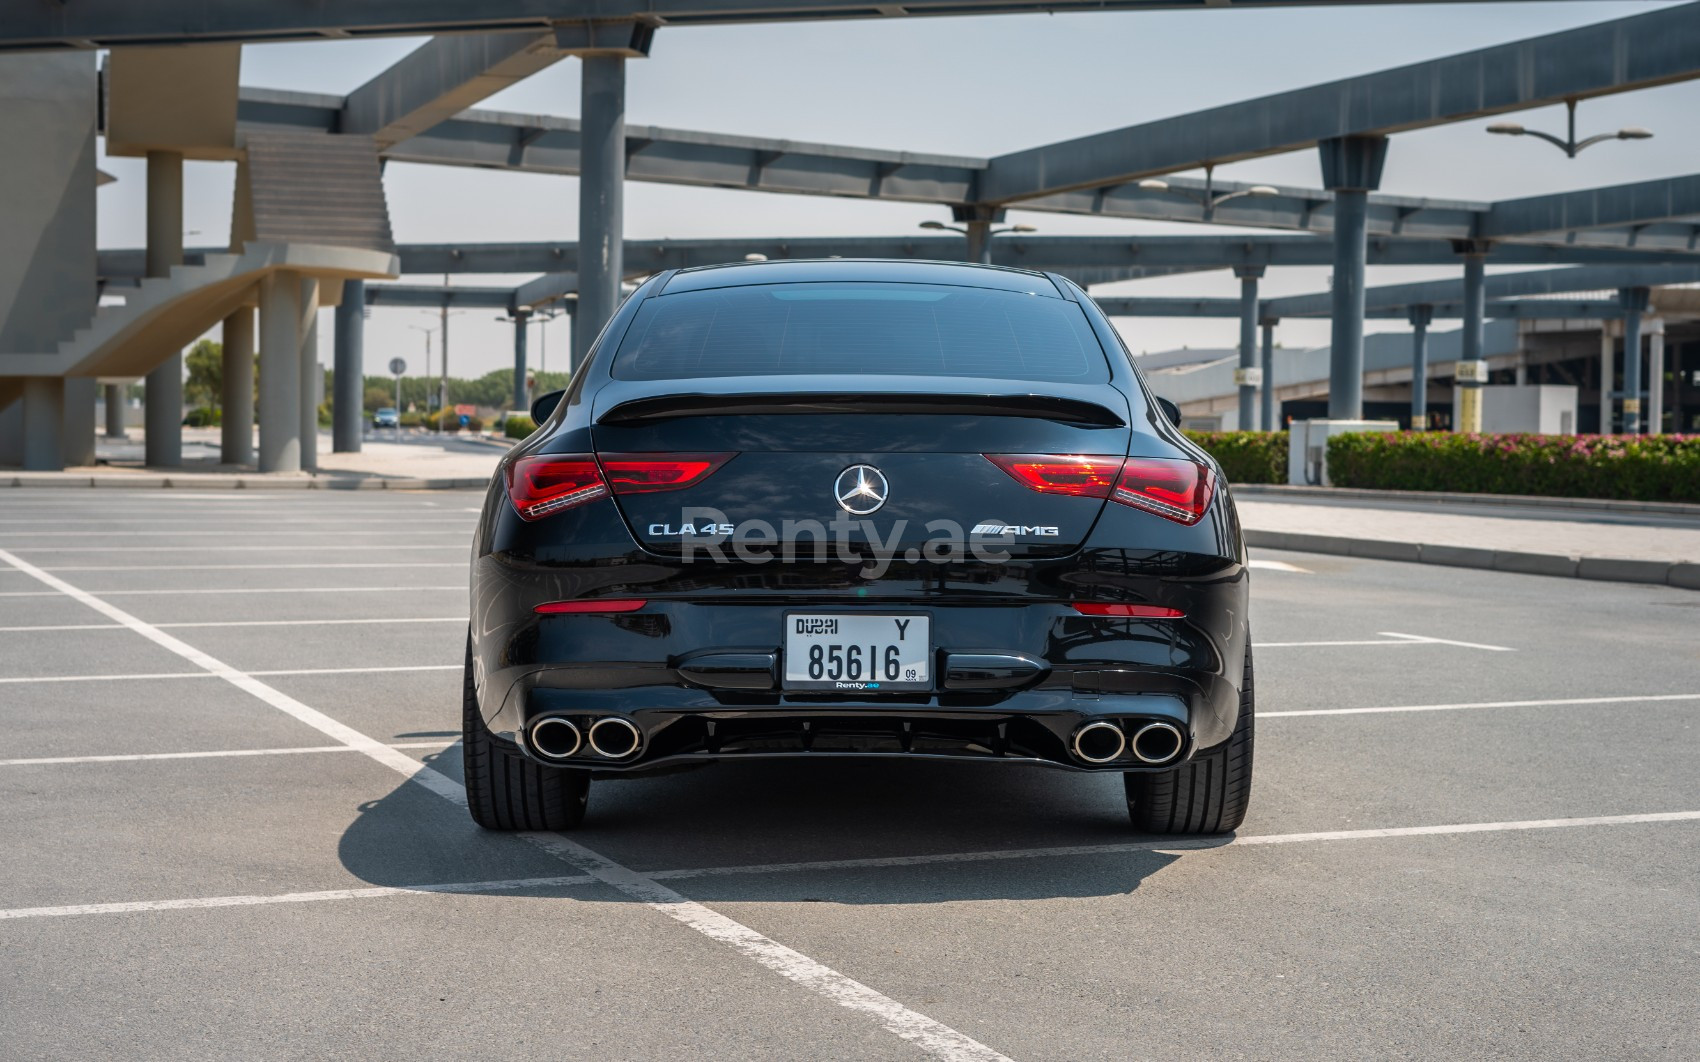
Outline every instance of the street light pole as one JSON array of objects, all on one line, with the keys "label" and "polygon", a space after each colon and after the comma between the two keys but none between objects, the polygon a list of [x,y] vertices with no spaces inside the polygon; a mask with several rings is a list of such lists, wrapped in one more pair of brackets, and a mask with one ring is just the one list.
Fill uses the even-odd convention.
[{"label": "street light pole", "polygon": [[982,264],[992,264],[991,243],[993,237],[1009,233],[1022,234],[1038,232],[1035,226],[1023,224],[1012,225],[1004,228],[993,228],[990,220],[967,220],[964,227],[951,226],[937,221],[920,222],[919,227],[925,230],[954,232],[965,236],[967,243],[966,261]]},{"label": "street light pole", "polygon": [[1489,125],[1486,130],[1489,134],[1515,136],[1532,136],[1552,144],[1565,152],[1568,157],[1573,158],[1581,151],[1596,144],[1610,140],[1649,139],[1654,134],[1645,128],[1637,126],[1628,126],[1611,133],[1596,134],[1580,141],[1576,137],[1576,115],[1577,99],[1566,100],[1568,133],[1564,139],[1545,132],[1527,129],[1518,122],[1500,122]]}]

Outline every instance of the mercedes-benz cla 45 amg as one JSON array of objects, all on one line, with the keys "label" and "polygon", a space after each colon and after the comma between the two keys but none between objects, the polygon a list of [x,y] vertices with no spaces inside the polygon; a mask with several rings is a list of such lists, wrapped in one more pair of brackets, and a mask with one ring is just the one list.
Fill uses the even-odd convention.
[{"label": "mercedes-benz cla 45 amg", "polygon": [[1249,798],[1254,733],[1245,545],[1218,466],[1173,426],[1173,409],[1151,395],[1111,326],[1078,287],[1056,275],[971,265],[835,260],[758,263],[669,271],[647,281],[620,307],[566,390],[538,400],[539,430],[507,455],[490,485],[475,539],[464,694],[465,778],[472,817],[486,828],[560,830],[581,822],[591,779],[728,760],[892,757],[990,761],[1122,774],[1134,826],[1153,833],[1225,832],[1241,823]]}]

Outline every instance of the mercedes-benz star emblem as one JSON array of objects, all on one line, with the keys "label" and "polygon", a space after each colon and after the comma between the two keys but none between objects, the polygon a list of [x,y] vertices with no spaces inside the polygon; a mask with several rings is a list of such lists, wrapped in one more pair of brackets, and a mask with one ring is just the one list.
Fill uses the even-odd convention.
[{"label": "mercedes-benz star emblem", "polygon": [[845,469],[836,479],[833,494],[839,506],[852,515],[868,515],[880,509],[887,500],[889,489],[887,480],[878,469],[866,464],[858,464]]}]

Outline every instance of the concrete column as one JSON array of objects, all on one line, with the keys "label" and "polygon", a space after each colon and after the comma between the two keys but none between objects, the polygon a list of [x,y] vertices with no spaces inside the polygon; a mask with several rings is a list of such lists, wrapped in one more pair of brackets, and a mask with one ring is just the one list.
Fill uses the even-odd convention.
[{"label": "concrete column", "polygon": [[318,351],[319,281],[313,278],[303,278],[300,282],[300,309],[301,317],[298,362],[300,397],[300,461],[302,470],[311,472],[317,470],[318,420],[318,407],[323,380]]},{"label": "concrete column", "polygon": [[95,411],[96,397],[99,387],[97,380],[89,377],[69,377],[64,379],[64,390],[62,428],[63,444],[63,461],[66,466],[77,467],[93,465],[96,459],[95,442]]},{"label": "concrete column", "polygon": [[[180,152],[150,151],[146,157],[147,178],[146,185],[146,275],[150,278],[169,277],[171,268],[183,262],[183,156]],[[175,467],[182,465],[181,428],[183,395],[181,354],[179,350],[147,375],[145,394],[145,463],[150,466]]]},{"label": "concrete column", "polygon": [[626,157],[625,122],[625,58],[617,55],[590,54],[582,58],[579,244],[579,317],[574,330],[574,364],[581,362],[597,335],[619,306],[623,263],[623,185]]},{"label": "concrete column", "polygon": [[146,277],[168,277],[172,268],[183,263],[183,156],[180,152],[150,151],[146,155]]},{"label": "concrete column", "polygon": [[1642,316],[1648,306],[1649,290],[1644,287],[1620,289],[1619,300],[1624,309],[1624,360],[1622,409],[1624,434],[1632,435],[1644,432],[1642,412],[1641,392],[1643,388],[1641,339],[1643,322]]},{"label": "concrete column", "polygon": [[301,404],[299,361],[302,329],[301,284],[298,274],[283,272],[268,275],[260,285],[259,420],[259,472],[296,472],[301,470]]},{"label": "concrete column", "polygon": [[[1475,363],[1482,360],[1485,335],[1485,255],[1467,252],[1464,256],[1463,317],[1460,361]],[[1455,380],[1454,431],[1468,433],[1481,431],[1480,398],[1481,380]]]},{"label": "concrete column", "polygon": [[1365,278],[1367,259],[1367,193],[1378,188],[1386,152],[1386,137],[1352,136],[1326,140],[1319,144],[1325,188],[1334,192],[1334,266],[1332,296],[1331,360],[1328,418],[1332,419],[1361,420],[1363,411],[1363,328],[1365,312]]},{"label": "concrete column", "polygon": [[112,439],[127,439],[125,420],[126,400],[125,394],[127,388],[122,384],[107,384],[104,388],[105,420],[105,436]]},{"label": "concrete column", "polygon": [[356,279],[343,281],[341,302],[335,310],[333,419],[333,452],[361,452],[364,424],[363,330],[365,317],[365,281]]},{"label": "concrete column", "polygon": [[1613,403],[1611,395],[1614,386],[1615,368],[1615,343],[1613,333],[1613,322],[1609,320],[1601,320],[1599,416],[1600,420],[1599,434],[1606,435],[1613,434]]},{"label": "concrete column", "polygon": [[991,230],[992,222],[988,220],[973,219],[965,222],[967,249],[966,261],[981,264],[991,264]]},{"label": "concrete column", "polygon": [[580,327],[577,299],[563,299],[561,303],[566,319],[568,335],[567,349],[569,353],[569,374],[576,373],[583,360],[579,343]]},{"label": "concrete column", "polygon": [[1661,435],[1664,410],[1665,340],[1664,320],[1657,318],[1647,321],[1648,343],[1648,399],[1645,428],[1648,435]]},{"label": "concrete column", "polygon": [[253,463],[255,319],[253,309],[245,306],[238,309],[225,319],[222,329],[221,462],[228,465],[244,465]]},{"label": "concrete column", "polygon": [[144,397],[144,462],[152,467],[180,467],[182,463],[181,423],[183,415],[183,355],[179,350],[146,375]]},{"label": "concrete column", "polygon": [[1263,267],[1241,267],[1234,270],[1241,283],[1239,353],[1240,382],[1238,388],[1238,426],[1240,430],[1253,430],[1258,383],[1254,382],[1257,358],[1258,286],[1264,271]]},{"label": "concrete column", "polygon": [[1277,421],[1273,367],[1274,335],[1274,327],[1277,322],[1271,318],[1262,320],[1262,382],[1260,387],[1261,407],[1261,429],[1265,431],[1280,430],[1281,425]]},{"label": "concrete column", "polygon": [[513,403],[512,408],[516,411],[526,411],[529,407],[529,399],[526,379],[528,370],[527,361],[527,334],[530,310],[517,309],[513,312],[514,326],[514,362]]},{"label": "concrete column", "polygon": [[1432,306],[1420,305],[1409,308],[1409,320],[1413,327],[1411,421],[1411,430],[1422,431],[1427,429],[1427,378],[1428,364],[1427,329],[1432,320]]},{"label": "concrete column", "polygon": [[64,468],[64,379],[60,377],[31,377],[24,380],[22,398],[22,466],[26,471],[58,471]]}]

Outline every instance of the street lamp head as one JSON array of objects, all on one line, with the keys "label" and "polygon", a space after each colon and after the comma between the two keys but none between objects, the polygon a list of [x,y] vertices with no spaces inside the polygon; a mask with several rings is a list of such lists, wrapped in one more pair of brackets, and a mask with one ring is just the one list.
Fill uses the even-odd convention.
[{"label": "street lamp head", "polygon": [[1526,130],[1521,124],[1513,122],[1498,122],[1487,126],[1487,133],[1494,134],[1516,136],[1524,135]]},{"label": "street lamp head", "polygon": [[930,220],[919,223],[919,228],[927,230],[948,230],[950,227],[938,221]]},{"label": "street lamp head", "polygon": [[1272,186],[1264,185],[1254,185],[1245,190],[1247,195],[1257,197],[1269,197],[1280,195],[1279,189]]},{"label": "street lamp head", "polygon": [[1168,191],[1170,187],[1169,183],[1165,180],[1158,178],[1148,178],[1138,182],[1136,186],[1140,189],[1150,191]]},{"label": "street lamp head", "polygon": [[757,263],[766,262],[768,259],[766,255],[758,253],[745,254],[743,261],[750,263]]},{"label": "street lamp head", "polygon": [[1034,233],[1038,231],[1037,227],[1029,224],[1017,224],[1009,227],[1006,231],[1012,233]]},{"label": "street lamp head", "polygon": [[1635,139],[1646,139],[1651,138],[1654,134],[1649,130],[1643,127],[1637,127],[1633,126],[1623,128],[1618,131],[1616,135],[1618,139],[1626,140]]}]

